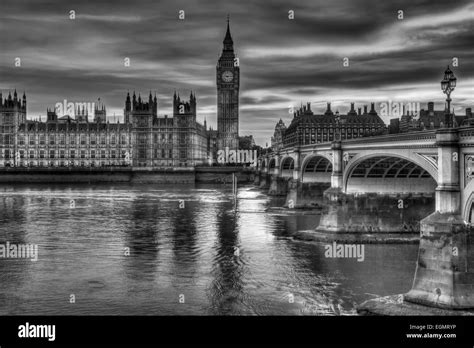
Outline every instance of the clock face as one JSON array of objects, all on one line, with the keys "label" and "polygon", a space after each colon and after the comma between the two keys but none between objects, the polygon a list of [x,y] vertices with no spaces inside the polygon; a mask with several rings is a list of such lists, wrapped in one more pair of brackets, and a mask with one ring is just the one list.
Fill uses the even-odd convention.
[{"label": "clock face", "polygon": [[224,82],[231,82],[233,79],[233,73],[230,71],[224,71],[222,75],[222,78]]}]

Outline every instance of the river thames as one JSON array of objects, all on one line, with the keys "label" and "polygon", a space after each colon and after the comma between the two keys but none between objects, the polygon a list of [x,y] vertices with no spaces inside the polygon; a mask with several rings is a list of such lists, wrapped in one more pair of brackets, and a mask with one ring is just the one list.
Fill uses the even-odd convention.
[{"label": "river thames", "polygon": [[235,203],[229,186],[195,185],[45,185],[0,185],[0,243],[38,244],[38,262],[27,259],[0,259],[0,315],[356,315],[355,305],[375,297],[408,292],[412,285],[418,250],[418,245],[365,245],[364,262],[351,258],[326,258],[324,244],[296,241],[291,238],[291,232],[316,228],[319,220],[319,213],[303,214],[279,209],[284,203],[281,198],[270,197],[252,186],[241,186]]}]

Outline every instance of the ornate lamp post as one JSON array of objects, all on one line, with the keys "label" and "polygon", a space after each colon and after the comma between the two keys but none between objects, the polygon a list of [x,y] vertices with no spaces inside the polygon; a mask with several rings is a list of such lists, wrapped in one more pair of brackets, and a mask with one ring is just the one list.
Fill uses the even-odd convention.
[{"label": "ornate lamp post", "polygon": [[445,126],[449,128],[453,127],[454,123],[450,112],[450,104],[451,100],[450,96],[452,91],[455,89],[457,80],[453,73],[450,69],[448,64],[448,66],[444,74],[444,78],[441,82],[441,88],[443,92],[443,93],[447,95],[447,113],[445,116],[445,121],[446,125]]}]

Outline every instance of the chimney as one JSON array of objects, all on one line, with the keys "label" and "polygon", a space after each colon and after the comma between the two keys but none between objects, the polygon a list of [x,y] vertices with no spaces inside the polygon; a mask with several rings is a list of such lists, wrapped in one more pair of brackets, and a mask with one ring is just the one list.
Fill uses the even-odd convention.
[{"label": "chimney", "polygon": [[375,108],[375,103],[371,103],[371,108],[370,113],[376,113]]},{"label": "chimney", "polygon": [[428,112],[433,112],[434,110],[434,102],[428,102]]},{"label": "chimney", "polygon": [[331,103],[327,103],[327,109],[325,113],[325,115],[331,115],[333,114],[331,110]]},{"label": "chimney", "polygon": [[367,105],[364,105],[364,114],[367,114]]},{"label": "chimney", "polygon": [[466,108],[466,117],[468,118],[472,118],[472,108]]},{"label": "chimney", "polygon": [[358,114],[360,117],[361,113],[361,108],[358,108]]}]

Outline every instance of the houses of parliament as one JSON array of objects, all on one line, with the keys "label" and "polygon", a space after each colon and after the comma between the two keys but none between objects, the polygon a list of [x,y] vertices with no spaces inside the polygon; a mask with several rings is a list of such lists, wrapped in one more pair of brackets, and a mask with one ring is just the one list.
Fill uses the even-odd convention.
[{"label": "houses of parliament", "polygon": [[207,127],[206,120],[203,125],[197,121],[197,102],[195,94],[191,93],[188,100],[174,93],[173,99],[173,116],[158,117],[158,99],[150,93],[147,100],[138,95],[127,93],[124,111],[124,121],[115,123],[107,121],[106,107],[100,102],[94,105],[93,119],[89,120],[90,115],[84,107],[75,109],[75,118],[68,115],[59,117],[56,109],[47,110],[47,118],[45,122],[27,119],[27,101],[25,93],[20,97],[16,91],[4,98],[0,92],[0,167],[93,167],[116,166],[151,167],[163,166],[174,167],[190,167],[212,163],[218,150],[228,148],[237,149],[239,145],[239,90],[240,68],[235,56],[229,24],[227,19],[227,29],[223,43],[223,49],[216,67],[217,101],[217,131]]}]

